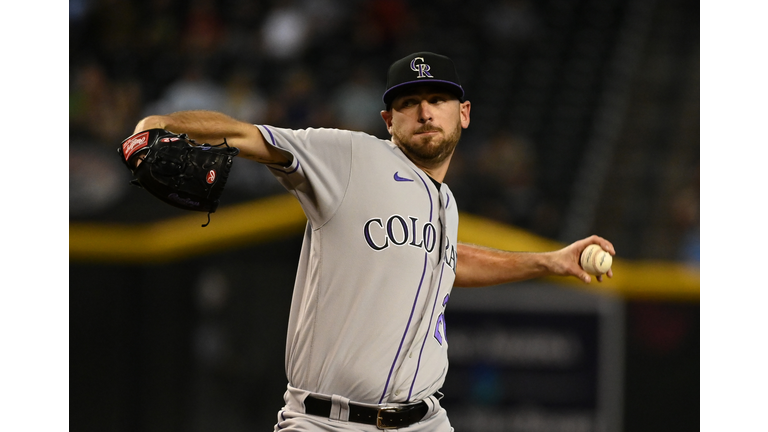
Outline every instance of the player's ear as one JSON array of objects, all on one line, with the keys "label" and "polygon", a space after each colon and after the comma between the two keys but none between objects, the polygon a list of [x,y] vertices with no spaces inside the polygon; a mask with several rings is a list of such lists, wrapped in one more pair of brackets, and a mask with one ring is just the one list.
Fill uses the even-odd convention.
[{"label": "player's ear", "polygon": [[386,125],[388,131],[391,133],[392,120],[392,116],[391,111],[387,110],[382,110],[380,114]]},{"label": "player's ear", "polygon": [[460,115],[462,128],[466,129],[469,125],[470,121],[470,114],[471,104],[468,100],[460,104]]}]

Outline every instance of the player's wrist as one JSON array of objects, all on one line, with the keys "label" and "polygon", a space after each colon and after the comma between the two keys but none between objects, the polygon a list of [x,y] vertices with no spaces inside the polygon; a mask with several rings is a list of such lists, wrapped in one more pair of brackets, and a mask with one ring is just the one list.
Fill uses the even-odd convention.
[{"label": "player's wrist", "polygon": [[547,252],[531,254],[536,258],[536,267],[540,276],[548,276],[555,275],[559,274],[557,262],[557,252]]}]

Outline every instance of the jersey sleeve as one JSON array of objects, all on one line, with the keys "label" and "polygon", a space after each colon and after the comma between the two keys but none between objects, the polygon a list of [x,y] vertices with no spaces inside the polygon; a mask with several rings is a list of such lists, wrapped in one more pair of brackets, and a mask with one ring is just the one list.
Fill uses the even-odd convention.
[{"label": "jersey sleeve", "polygon": [[348,131],[333,129],[309,129],[295,130],[262,125],[257,125],[268,144],[272,145],[290,154],[292,160],[289,166],[269,164],[267,166],[280,183],[298,198],[301,205],[313,228],[318,228],[328,221],[341,204],[348,187],[351,171],[352,149],[352,134]]}]

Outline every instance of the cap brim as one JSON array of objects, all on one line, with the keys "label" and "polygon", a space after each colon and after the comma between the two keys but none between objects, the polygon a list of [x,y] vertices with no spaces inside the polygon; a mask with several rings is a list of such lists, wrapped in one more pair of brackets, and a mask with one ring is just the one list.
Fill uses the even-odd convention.
[{"label": "cap brim", "polygon": [[383,102],[388,106],[396,97],[398,93],[407,88],[421,85],[422,86],[427,86],[431,85],[435,86],[444,87],[459,98],[459,100],[463,101],[465,92],[462,87],[453,82],[444,80],[437,80],[431,79],[426,81],[422,79],[423,80],[414,80],[398,84],[386,90],[382,97]]}]

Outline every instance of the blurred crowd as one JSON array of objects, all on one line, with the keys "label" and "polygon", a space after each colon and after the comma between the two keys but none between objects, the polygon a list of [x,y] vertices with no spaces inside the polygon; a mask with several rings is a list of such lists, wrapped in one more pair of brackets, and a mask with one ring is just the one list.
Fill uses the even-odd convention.
[{"label": "blurred crowd", "polygon": [[408,49],[402,46],[416,41],[399,39],[408,25],[402,18],[418,16],[404,0],[345,1],[331,0],[254,2],[250,0],[136,1],[100,1],[74,0],[78,7],[70,7],[71,58],[70,114],[73,136],[114,143],[130,131],[137,118],[147,113],[168,112],[183,109],[208,109],[222,111],[243,120],[292,127],[326,126],[357,129],[382,134],[378,113],[386,66],[394,55]]},{"label": "blurred crowd", "polygon": [[[476,4],[457,0],[410,2],[403,0],[130,0],[70,0],[70,58],[69,69],[70,143],[70,218],[86,220],[129,220],[140,212],[130,201],[134,191],[127,187],[128,175],[115,154],[117,145],[132,132],[137,121],[146,115],[193,109],[217,110],[244,121],[290,128],[335,127],[363,131],[388,140],[389,136],[379,114],[389,62],[425,47],[458,58],[472,58],[476,50],[523,50],[545,31],[536,10],[528,0],[492,0]],[[554,238],[561,223],[559,211],[538,189],[541,162],[532,139],[500,124],[483,134],[467,130],[447,180],[466,210]],[[228,183],[227,198],[234,201],[261,197],[283,191],[267,170],[242,160]],[[478,78],[457,63],[470,100]],[[473,119],[480,123],[483,109],[473,106]]]},{"label": "blurred crowd", "polygon": [[[469,36],[476,38],[466,47],[488,40],[515,41],[530,37],[535,21],[527,1],[501,0],[470,8],[457,1],[447,1],[439,9],[429,2],[413,4],[404,0],[279,0],[262,3],[250,0],[141,0],[128,2],[117,0],[70,0],[70,209],[72,217],[88,217],[118,203],[125,193],[121,175],[114,175],[116,157],[106,153],[132,132],[137,120],[146,115],[193,109],[217,110],[244,121],[292,128],[335,127],[363,131],[384,138],[389,138],[379,114],[388,63],[425,45],[449,54],[455,49],[454,40],[446,37],[446,29],[432,31],[438,23],[452,24],[457,19],[482,22]],[[522,171],[512,170],[514,179],[505,179],[509,170],[492,165],[486,175],[490,183],[511,183],[504,201],[516,202],[514,213],[526,212],[518,205],[532,199],[529,151],[512,137],[499,136],[484,152],[500,151],[499,157],[509,160]],[[231,188],[249,187],[254,196],[275,193],[274,183],[251,170],[240,169]],[[503,201],[488,207],[488,212],[502,219],[509,218]],[[512,139],[508,148],[500,141]],[[488,177],[499,173],[498,180]]]}]

